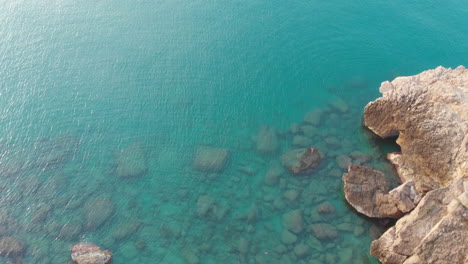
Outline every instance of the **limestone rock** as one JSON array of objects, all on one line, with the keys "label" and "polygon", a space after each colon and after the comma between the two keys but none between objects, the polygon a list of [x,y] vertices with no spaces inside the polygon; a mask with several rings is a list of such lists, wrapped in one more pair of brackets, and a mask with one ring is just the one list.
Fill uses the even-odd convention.
[{"label": "limestone rock", "polygon": [[0,255],[3,256],[22,255],[25,249],[25,248],[22,242],[15,238],[6,236],[7,237],[2,237],[0,240]]},{"label": "limestone rock", "polygon": [[257,135],[256,140],[256,147],[257,151],[264,154],[268,153],[272,153],[277,151],[279,147],[279,145],[276,131],[272,128],[268,126],[261,126]]},{"label": "limestone rock", "polygon": [[369,217],[392,218],[398,218],[413,209],[420,200],[420,196],[416,190],[413,181],[409,181],[388,193],[388,186],[385,177],[381,172],[373,170],[364,166],[350,165],[347,173],[343,174],[345,198],[357,211]]},{"label": "limestone rock", "polygon": [[320,151],[314,148],[307,148],[305,149],[296,149],[288,151],[283,154],[281,158],[283,165],[295,174],[300,174],[309,172],[320,165],[323,155]]},{"label": "limestone rock", "polygon": [[395,226],[386,231],[380,238],[372,243],[371,248],[371,254],[377,257],[384,263],[406,264],[425,263],[439,263],[443,264],[456,263],[468,263],[468,229],[466,226],[468,219],[468,179],[459,179],[449,186],[428,192],[418,205],[412,212],[398,220]]},{"label": "limestone rock", "polygon": [[426,71],[414,76],[399,77],[391,82],[385,81],[379,89],[383,96],[367,105],[364,112],[364,124],[375,133],[383,138],[398,135],[397,143],[401,146],[401,152],[387,156],[396,167],[402,182],[413,180],[416,184],[416,188],[422,193],[450,184],[455,179],[468,176],[468,113],[468,70],[461,66],[455,69],[439,67]]},{"label": "limestone rock", "polygon": [[115,158],[117,163],[116,172],[117,176],[122,177],[130,178],[131,177],[137,177],[143,175],[147,172],[148,168],[145,153],[141,145],[142,144],[134,144],[130,146],[119,151],[115,154]]},{"label": "limestone rock", "polygon": [[91,242],[82,242],[75,244],[72,248],[71,258],[78,264],[107,264],[111,263],[112,255],[110,251],[106,250],[102,250],[95,244]]},{"label": "limestone rock", "polygon": [[199,147],[196,152],[193,162],[193,166],[198,170],[204,172],[220,172],[223,170],[228,158],[228,151],[224,149],[211,147]]},{"label": "limestone rock", "polygon": [[87,202],[84,208],[87,221],[86,229],[90,230],[95,230],[105,223],[114,213],[114,206],[111,200],[102,197],[98,197],[90,200]]}]

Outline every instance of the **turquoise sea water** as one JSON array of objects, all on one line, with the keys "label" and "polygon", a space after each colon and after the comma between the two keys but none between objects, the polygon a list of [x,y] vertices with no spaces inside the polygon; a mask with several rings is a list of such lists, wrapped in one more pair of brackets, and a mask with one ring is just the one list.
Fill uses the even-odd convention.
[{"label": "turquoise sea water", "polygon": [[[107,1],[42,1],[0,0],[0,237],[11,236],[21,241],[26,248],[20,254],[1,257],[0,264],[16,258],[28,263],[64,263],[70,259],[70,245],[80,241],[91,241],[114,253],[114,263],[377,263],[368,253],[373,233],[377,232],[378,224],[355,214],[347,206],[342,193],[341,170],[337,160],[354,152],[371,156],[365,163],[392,175],[392,170],[384,159],[385,153],[398,149],[390,145],[382,145],[361,128],[362,111],[365,104],[379,96],[378,89],[381,82],[402,75],[411,75],[436,66],[455,67],[468,62],[468,5],[463,1],[358,1],[243,1],[121,0]],[[320,150],[325,156],[320,167],[309,175],[296,176],[284,170],[277,182],[264,182],[269,169],[279,167],[281,154],[296,147],[293,143],[295,136]],[[222,171],[215,173],[198,172],[193,165],[194,154],[201,145],[226,149],[230,155]],[[117,177],[118,152],[137,143],[147,167],[145,174],[130,178]],[[256,151],[256,136],[263,125],[274,128],[280,149],[267,155]],[[304,114],[319,108],[325,111],[314,132],[301,139],[290,131],[291,124],[303,125]],[[304,229],[296,234],[296,242],[285,243],[283,215],[299,208]],[[328,238],[319,238],[312,227],[322,223],[331,224],[323,231],[337,234]],[[200,202],[207,197],[213,202],[207,214],[200,214]],[[335,210],[327,214],[316,212],[325,202]],[[88,221],[102,217],[103,224],[90,229]],[[107,201],[93,212],[92,205],[96,198]],[[334,104],[344,101],[348,109],[339,110]]]}]

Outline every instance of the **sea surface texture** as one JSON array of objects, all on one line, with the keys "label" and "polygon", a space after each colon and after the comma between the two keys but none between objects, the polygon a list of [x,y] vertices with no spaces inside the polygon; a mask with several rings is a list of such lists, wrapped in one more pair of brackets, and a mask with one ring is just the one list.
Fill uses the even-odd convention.
[{"label": "sea surface texture", "polygon": [[[403,75],[412,75],[439,65],[452,68],[468,62],[468,4],[464,1],[402,1],[236,0],[232,1],[168,0],[27,1],[21,0],[0,0],[0,241],[0,263],[62,264],[70,260],[70,246],[81,241],[91,241],[113,253],[115,264],[172,263],[358,264],[378,262],[368,254],[370,242],[382,231],[380,223],[363,218],[352,211],[345,202],[341,177],[349,163],[366,164],[385,173],[396,184],[393,169],[385,160],[386,153],[399,150],[393,143],[379,141],[361,127],[363,107],[379,96],[378,88],[381,82]],[[282,165],[281,156],[289,150],[310,147],[318,149],[324,155],[318,167],[304,174],[295,175]]]}]

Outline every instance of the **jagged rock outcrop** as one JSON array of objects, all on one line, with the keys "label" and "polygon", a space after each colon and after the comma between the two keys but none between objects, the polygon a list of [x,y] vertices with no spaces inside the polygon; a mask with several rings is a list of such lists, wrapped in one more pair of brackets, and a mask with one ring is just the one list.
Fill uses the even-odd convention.
[{"label": "jagged rock outcrop", "polygon": [[[420,263],[457,264],[468,263],[468,187],[468,70],[461,66],[453,70],[441,67],[413,76],[396,78],[393,82],[384,82],[380,88],[383,96],[365,107],[364,124],[381,137],[398,136],[397,142],[401,147],[401,153],[391,153],[387,157],[395,166],[403,184],[386,194],[387,183],[381,181],[383,175],[368,168],[350,166],[348,174],[344,174],[346,198],[358,211],[372,217],[382,217],[382,201],[394,199],[402,201],[396,207],[403,213],[402,206],[409,210],[417,203],[416,207],[409,213],[397,221],[395,226],[386,231],[381,237],[371,244],[371,254],[377,257],[382,263],[393,264],[413,264]],[[416,200],[411,199],[418,193],[425,195],[418,204]]]},{"label": "jagged rock outcrop", "polygon": [[399,77],[391,82],[385,81],[379,89],[383,96],[367,105],[364,112],[364,124],[379,136],[384,137],[399,135],[397,142],[401,147],[401,153],[394,153],[387,156],[396,167],[402,182],[413,180],[419,192],[425,192],[448,185],[455,179],[468,176],[468,70],[461,66],[453,70],[441,67],[423,72],[415,76]]},{"label": "jagged rock outcrop", "polygon": [[381,172],[373,170],[365,166],[351,165],[348,168],[348,173],[343,174],[345,196],[348,202],[360,213],[369,217],[386,218],[398,218],[415,208],[420,199],[420,195],[416,192],[414,181],[409,181],[396,188],[389,192],[387,182],[384,176]]},{"label": "jagged rock outcrop", "polygon": [[468,218],[468,179],[460,179],[449,186],[428,192],[416,208],[412,212],[398,220],[395,226],[386,231],[379,239],[374,241],[371,246],[371,254],[379,258],[383,263],[394,264],[401,263],[405,264],[428,263],[448,264],[463,263],[468,263]]}]

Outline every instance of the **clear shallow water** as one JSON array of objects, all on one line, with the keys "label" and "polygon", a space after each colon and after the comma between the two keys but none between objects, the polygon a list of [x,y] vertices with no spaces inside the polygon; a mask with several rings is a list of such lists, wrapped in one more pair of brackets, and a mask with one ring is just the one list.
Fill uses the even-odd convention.
[{"label": "clear shallow water", "polygon": [[[380,82],[401,75],[410,75],[440,65],[452,67],[467,63],[468,24],[466,4],[459,1],[446,1],[443,6],[434,1],[398,1],[349,3],[345,1],[209,1],[0,1],[0,93],[1,171],[1,234],[16,237],[26,245],[24,263],[64,263],[69,259],[70,245],[87,239],[114,253],[114,263],[185,263],[195,254],[201,263],[356,263],[375,262],[368,254],[374,224],[356,215],[347,207],[342,194],[341,172],[335,157],[357,151],[372,155],[371,166],[392,172],[382,157],[389,149],[375,144],[360,127],[362,110],[367,102],[377,97]],[[306,113],[317,108],[327,110],[311,143],[326,155],[321,167],[309,176],[297,177],[285,172],[278,184],[270,186],[263,181],[270,164],[278,161],[281,153],[293,148],[293,135],[288,132],[292,123],[300,123]],[[133,179],[123,179],[116,176],[115,152],[135,143],[143,147],[148,168],[146,175]],[[227,149],[231,156],[220,174],[199,173],[192,167],[192,159],[197,147],[207,145]],[[307,256],[297,257],[293,246],[281,243],[282,215],[294,209],[301,209],[306,230],[299,234],[296,244],[306,244],[311,248]],[[86,204],[98,197],[104,197],[113,204],[112,216],[94,230],[87,229]],[[281,150],[271,155],[261,155],[256,151],[253,139],[263,124],[278,131]],[[218,219],[197,216],[197,200],[204,195],[211,197],[226,213]],[[318,240],[308,228],[317,223],[329,223],[338,229],[338,238]],[[328,200],[337,211],[331,215],[316,215],[317,207]],[[350,109],[345,114],[328,105],[339,98],[345,99]],[[52,154],[57,155],[57,164],[47,166],[40,162]],[[285,198],[292,189],[300,195],[292,202]],[[365,231],[355,233],[356,226]]]}]

